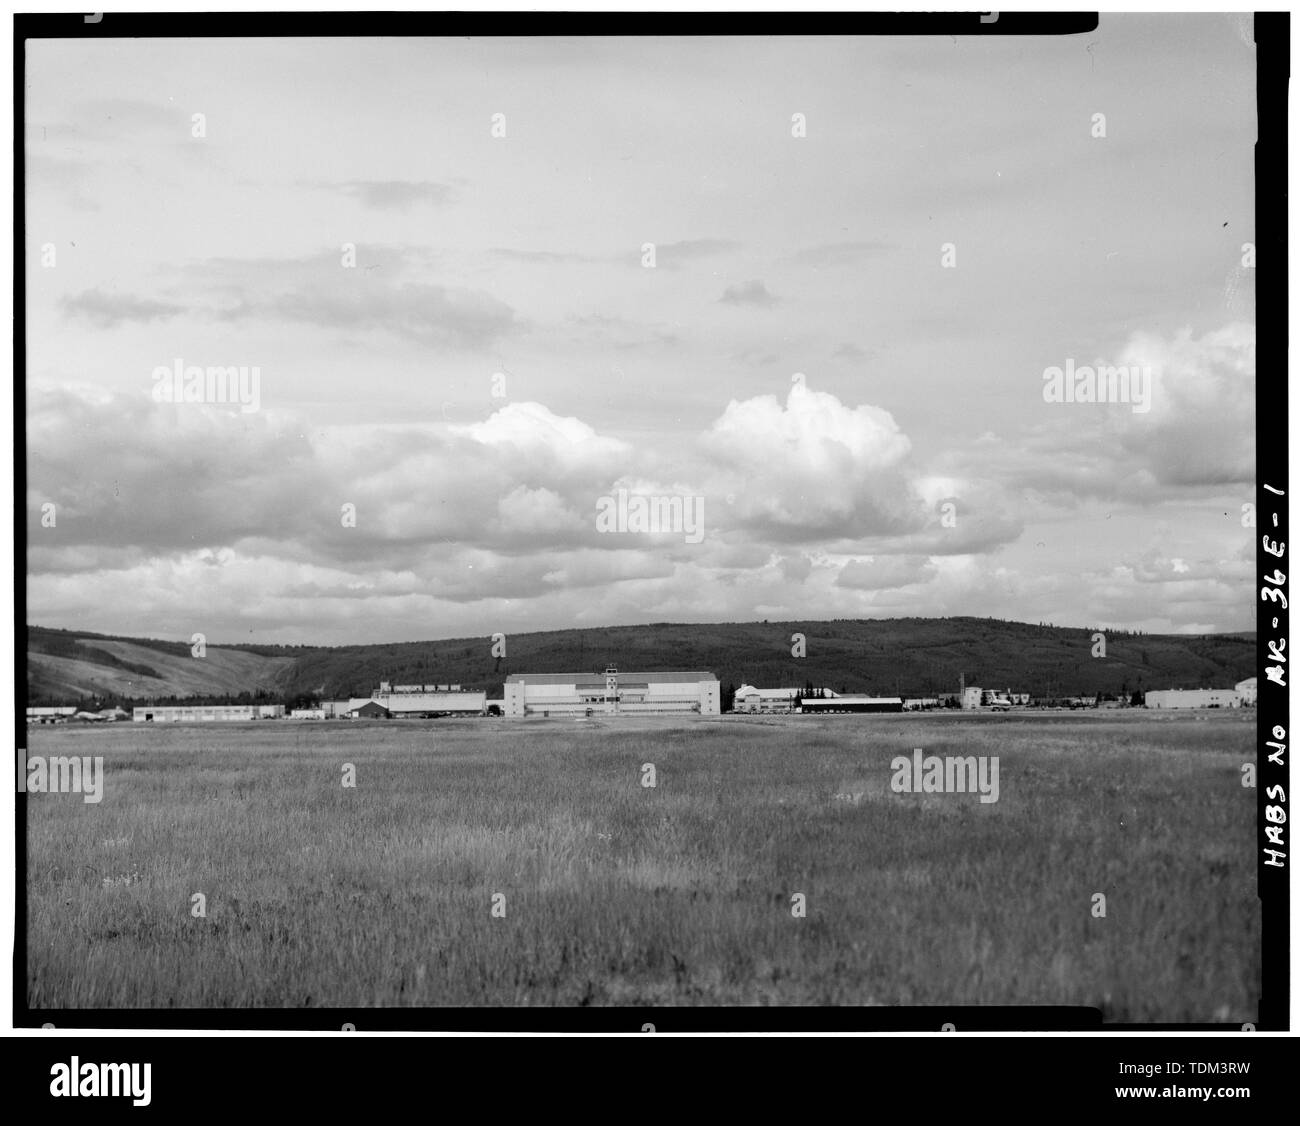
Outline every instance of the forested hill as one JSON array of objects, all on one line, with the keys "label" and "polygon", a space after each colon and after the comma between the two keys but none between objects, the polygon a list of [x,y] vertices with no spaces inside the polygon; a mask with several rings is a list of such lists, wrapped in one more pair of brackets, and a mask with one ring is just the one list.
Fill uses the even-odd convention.
[{"label": "forested hill", "polygon": [[[968,684],[1050,696],[1133,693],[1158,688],[1229,687],[1256,672],[1255,635],[1160,635],[1077,629],[977,618],[902,618],[898,619],[698,624],[662,624],[511,634],[505,638],[505,658],[493,657],[491,637],[337,647],[271,646],[209,642],[204,657],[194,657],[187,641],[125,638],[31,626],[28,630],[28,703],[74,702],[91,698],[114,702],[191,698],[207,700],[270,699],[299,704],[308,699],[367,695],[379,682],[456,684],[500,696],[505,675],[514,672],[602,671],[610,663],[623,670],[700,669],[714,672],[724,686],[824,686],[840,691],[924,696],[956,691],[963,672]],[[1105,633],[1105,657],[1093,656],[1097,632]],[[801,633],[805,656],[791,656]]]}]

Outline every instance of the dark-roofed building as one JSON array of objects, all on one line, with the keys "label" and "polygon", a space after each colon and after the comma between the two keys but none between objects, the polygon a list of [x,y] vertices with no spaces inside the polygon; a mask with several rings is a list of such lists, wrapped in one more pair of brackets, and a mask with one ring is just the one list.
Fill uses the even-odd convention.
[{"label": "dark-roofed building", "polygon": [[390,711],[375,700],[370,700],[350,710],[347,714],[350,718],[362,718],[366,719],[377,718],[390,719]]},{"label": "dark-roofed building", "polygon": [[612,665],[602,673],[521,673],[508,675],[504,688],[505,715],[518,717],[544,715],[689,714],[720,715],[720,690],[717,676],[707,671],[662,671],[621,673]]},{"label": "dark-roofed building", "polygon": [[874,697],[859,695],[840,695],[832,698],[804,699],[801,705],[803,714],[864,713],[889,712],[903,712],[905,703],[901,697]]}]

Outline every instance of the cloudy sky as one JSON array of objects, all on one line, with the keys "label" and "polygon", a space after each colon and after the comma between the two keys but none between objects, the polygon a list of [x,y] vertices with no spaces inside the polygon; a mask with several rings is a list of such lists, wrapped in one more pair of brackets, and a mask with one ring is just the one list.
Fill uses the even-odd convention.
[{"label": "cloudy sky", "polygon": [[[1254,536],[1241,511],[1254,496],[1254,281],[1241,245],[1253,241],[1254,54],[1248,16],[1105,16],[1097,33],[1058,40],[999,38],[46,41],[29,44],[27,123],[29,621],[159,638],[334,644],[658,621],[968,615],[1179,632],[1252,630]],[[1067,364],[1152,368],[1151,405],[1045,402],[1044,369]],[[627,495],[702,498],[704,536],[598,529],[597,508],[623,488]],[[156,368],[256,367],[257,403],[158,402]]]}]

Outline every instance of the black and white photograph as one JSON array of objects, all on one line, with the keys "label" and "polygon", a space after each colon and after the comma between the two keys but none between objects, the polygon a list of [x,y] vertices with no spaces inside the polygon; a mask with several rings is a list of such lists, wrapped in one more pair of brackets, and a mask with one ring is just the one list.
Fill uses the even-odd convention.
[{"label": "black and white photograph", "polygon": [[1285,281],[1285,228],[1257,228],[1257,192],[1285,193],[1285,159],[1260,183],[1257,39],[1290,33],[1249,13],[955,13],[800,25],[801,16],[606,19],[501,13],[403,25],[360,12],[258,25],[250,13],[174,19],[71,13],[16,35],[16,663],[18,727],[15,1024],[89,1027],[671,1031],[708,1012],[711,1030],[1254,1029],[1286,992],[1265,980],[1265,880],[1290,878],[1286,808],[1286,354],[1284,321],[1272,321],[1265,385],[1256,387],[1258,271]]}]

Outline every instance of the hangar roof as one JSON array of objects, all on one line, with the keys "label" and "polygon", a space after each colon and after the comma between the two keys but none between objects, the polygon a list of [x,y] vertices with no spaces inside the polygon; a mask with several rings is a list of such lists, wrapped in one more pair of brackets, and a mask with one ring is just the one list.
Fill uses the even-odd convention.
[{"label": "hangar roof", "polygon": [[[652,671],[648,672],[619,672],[617,676],[620,684],[624,686],[640,683],[695,683],[701,681],[717,681],[715,673],[704,671]],[[585,672],[575,673],[519,673],[507,675],[506,683],[524,681],[530,684],[563,684],[603,686],[605,682],[605,675]]]}]

